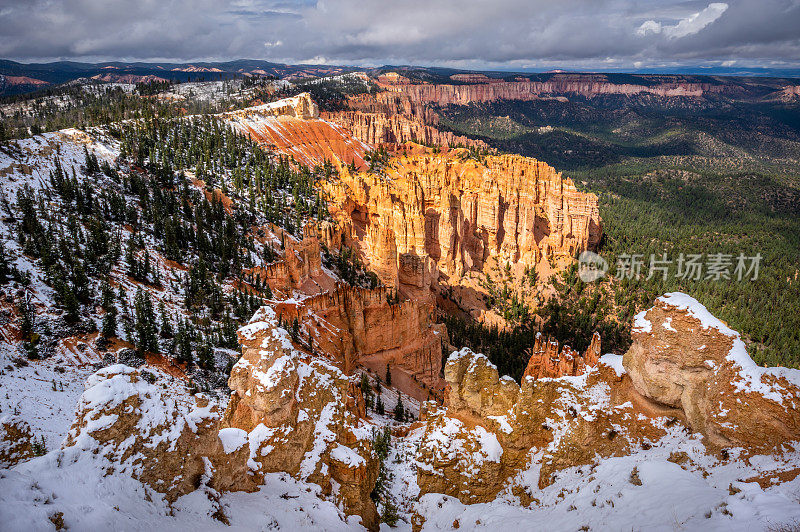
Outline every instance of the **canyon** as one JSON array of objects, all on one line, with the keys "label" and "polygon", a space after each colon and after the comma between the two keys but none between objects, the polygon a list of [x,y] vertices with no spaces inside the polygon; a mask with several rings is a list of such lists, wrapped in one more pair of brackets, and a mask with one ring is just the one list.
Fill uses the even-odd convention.
[{"label": "canyon", "polygon": [[[652,519],[658,526],[730,526],[732,513],[756,527],[768,513],[800,517],[795,498],[786,495],[800,483],[800,370],[759,367],[750,357],[742,337],[687,294],[674,292],[657,297],[650,308],[633,317],[632,346],[622,355],[604,354],[599,332],[582,353],[541,334],[534,336],[521,380],[502,375],[486,355],[452,343],[440,314],[453,311],[492,324],[504,324],[487,300],[494,284],[521,287],[571,266],[581,251],[598,249],[604,232],[597,198],[544,162],[516,155],[498,155],[435,128],[436,117],[427,105],[448,98],[490,98],[474,87],[498,87],[501,83],[464,74],[452,81],[478,84],[450,93],[430,94],[397,76],[386,79],[406,96],[385,100],[408,110],[400,115],[359,96],[364,109],[322,114],[308,93],[216,117],[274,154],[315,168],[328,163],[336,170],[316,183],[328,203],[328,214],[290,231],[273,223],[251,228],[249,256],[269,256],[235,283],[261,302],[235,334],[239,349],[215,352],[229,364],[222,393],[204,384],[205,372],[167,371],[167,364],[123,365],[118,354],[92,367],[95,345],[84,347],[83,379],[67,390],[78,400],[73,421],[55,448],[39,458],[34,431],[16,413],[0,416],[0,479],[5,523],[18,530],[35,521],[78,529],[132,518],[132,499],[174,528],[177,522],[243,529],[348,528],[378,530],[393,519],[406,529],[497,528],[547,522],[557,529],[641,527],[641,516],[618,508],[669,508]],[[114,139],[73,130],[37,139],[17,150],[41,166],[7,166],[14,184],[47,172],[54,152],[78,170],[85,145],[108,163],[120,154]],[[62,376],[76,370],[63,361],[21,361],[6,355],[0,377],[33,386],[59,394]],[[184,285],[189,274],[163,269],[161,286],[145,287],[173,304],[172,285]],[[64,503],[100,486],[110,491],[105,515],[83,501],[71,507]],[[189,180],[199,198],[220,194],[219,210],[244,200]],[[655,87],[690,96],[704,87]],[[353,278],[344,276],[344,257],[356,257]],[[130,272],[120,270],[117,280],[132,289]],[[154,263],[168,265],[152,244]],[[576,88],[584,97],[603,87]],[[98,172],[96,184],[109,181]]]}]

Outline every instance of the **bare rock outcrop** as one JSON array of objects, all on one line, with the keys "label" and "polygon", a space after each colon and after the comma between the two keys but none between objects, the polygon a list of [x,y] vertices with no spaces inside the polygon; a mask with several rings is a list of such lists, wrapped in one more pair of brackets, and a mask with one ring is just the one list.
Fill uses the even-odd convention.
[{"label": "bare rock outcrop", "polygon": [[624,357],[624,365],[637,391],[652,401],[682,410],[691,428],[705,435],[711,443],[721,447],[740,446],[752,450],[772,450],[788,442],[800,439],[800,371],[786,368],[761,368],[752,361],[739,334],[714,317],[695,299],[680,293],[670,293],[658,299],[654,307],[636,316],[633,332],[633,344]]},{"label": "bare rock outcrop", "polygon": [[12,467],[18,463],[29,459],[34,456],[33,447],[33,433],[28,423],[23,419],[17,416],[11,415],[4,415],[0,417],[0,469]]},{"label": "bare rock outcrop", "polygon": [[388,363],[410,376],[415,383],[408,383],[403,391],[418,396],[423,391],[422,399],[428,399],[428,391],[437,393],[443,385],[440,378],[442,340],[446,341],[446,330],[443,324],[434,324],[433,306],[414,300],[395,300],[393,291],[386,288],[362,289],[340,284],[334,290],[304,299],[275,303],[274,308],[280,318],[287,326],[297,320],[298,324],[298,338],[315,353],[323,356],[347,374],[351,374],[356,367],[368,367],[382,374]]},{"label": "bare rock outcrop", "polygon": [[358,111],[341,111],[330,113],[323,113],[324,118],[349,130],[360,141],[376,146],[383,144],[404,144],[408,142],[415,142],[431,146],[442,146],[453,147],[458,146],[488,149],[489,147],[485,142],[458,135],[448,131],[442,131],[431,125],[425,123],[421,118],[401,114],[369,113]]},{"label": "bare rock outcrop", "polygon": [[496,367],[482,355],[463,349],[451,355],[445,368],[448,391],[444,407],[427,402],[424,409],[425,429],[417,456],[419,485],[422,493],[435,492],[451,495],[466,503],[487,502],[512,485],[513,477],[533,460],[539,463],[539,487],[549,485],[560,470],[573,466],[593,463],[597,458],[624,454],[644,440],[654,441],[664,434],[655,420],[639,417],[642,411],[626,401],[626,386],[611,368],[600,364],[578,377],[544,378],[537,380],[527,376],[519,386],[511,377],[499,377]]},{"label": "bare rock outcrop", "polygon": [[244,355],[233,368],[229,382],[233,392],[223,417],[207,396],[189,396],[182,385],[153,369],[137,370],[120,364],[103,368],[89,378],[77,409],[77,415],[64,444],[64,452],[80,453],[104,459],[119,473],[127,474],[160,492],[170,501],[201,488],[213,499],[222,491],[255,491],[266,473],[283,472],[321,486],[321,494],[337,501],[348,515],[361,515],[363,525],[375,530],[379,521],[371,495],[378,473],[378,462],[371,445],[372,426],[358,416],[364,413],[362,392],[334,365],[294,349],[287,331],[279,327],[274,310],[263,306],[239,333]]}]

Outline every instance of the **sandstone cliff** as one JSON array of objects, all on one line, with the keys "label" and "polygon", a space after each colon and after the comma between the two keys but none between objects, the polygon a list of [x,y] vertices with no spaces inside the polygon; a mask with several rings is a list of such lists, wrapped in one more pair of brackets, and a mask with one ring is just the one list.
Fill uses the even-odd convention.
[{"label": "sandstone cliff", "polygon": [[[596,196],[578,191],[570,180],[540,161],[515,155],[488,156],[480,161],[469,158],[465,150],[451,150],[446,153],[430,152],[394,157],[379,174],[340,172],[339,178],[323,184],[330,201],[330,210],[340,227],[342,244],[360,249],[366,263],[384,283],[415,299],[429,301],[437,287],[467,285],[474,294],[482,290],[480,283],[486,275],[494,275],[508,264],[517,280],[525,271],[550,258],[569,258],[583,250],[596,248],[602,233]],[[480,298],[473,296],[471,303],[477,305]]]},{"label": "sandstone cliff", "polygon": [[367,289],[354,288],[339,284],[335,290],[301,300],[293,300],[275,303],[274,308],[284,324],[291,324],[296,318],[299,328],[299,340],[316,353],[324,356],[347,374],[351,374],[357,367],[367,367],[383,375],[387,363],[411,376],[412,382],[406,384],[404,392],[423,400],[429,398],[429,391],[437,394],[442,385],[440,376],[442,341],[446,339],[445,326],[433,324],[433,306],[414,300],[392,301],[393,291],[385,288]]},{"label": "sandstone cliff", "polygon": [[602,75],[598,75],[594,78],[586,76],[558,75],[547,81],[533,81],[529,80],[457,85],[433,84],[411,84],[395,87],[393,90],[406,96],[414,103],[420,104],[428,103],[441,106],[450,105],[465,105],[476,102],[490,102],[502,100],[534,100],[547,96],[572,94],[590,98],[602,95],[626,95],[649,94],[662,97],[700,97],[706,94],[727,90],[724,86],[701,83],[667,82],[651,85],[623,84],[611,83]]},{"label": "sandstone cliff", "polygon": [[236,429],[249,440],[250,468],[262,473],[283,471],[321,486],[325,495],[332,494],[344,507],[347,514],[360,514],[368,528],[377,526],[377,515],[374,504],[369,496],[378,474],[378,465],[371,446],[369,426],[359,419],[357,406],[360,392],[339,369],[319,358],[307,355],[295,349],[286,330],[279,327],[276,313],[271,307],[262,307],[244,328],[239,329],[239,338],[243,348],[243,355],[232,370],[229,385],[233,391],[222,425]]}]

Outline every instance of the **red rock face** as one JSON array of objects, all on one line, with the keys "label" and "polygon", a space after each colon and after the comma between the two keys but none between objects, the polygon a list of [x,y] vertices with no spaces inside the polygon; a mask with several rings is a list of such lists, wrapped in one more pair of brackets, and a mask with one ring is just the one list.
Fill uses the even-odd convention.
[{"label": "red rock face", "polygon": [[475,102],[491,102],[501,100],[535,100],[543,96],[573,94],[591,98],[595,96],[610,94],[626,95],[649,94],[664,97],[700,97],[709,92],[718,92],[726,89],[720,86],[698,83],[685,83],[667,82],[650,86],[630,84],[617,84],[606,81],[604,76],[599,76],[595,79],[585,76],[559,75],[546,82],[532,81],[519,81],[495,83],[485,83],[466,85],[443,85],[423,84],[398,86],[394,90],[408,97],[410,101],[416,104],[430,103],[442,106],[451,104],[464,105]]},{"label": "red rock face", "polygon": [[275,149],[310,167],[318,166],[327,161],[348,165],[353,163],[359,168],[365,168],[364,154],[372,148],[353,137],[349,131],[337,125],[319,118],[318,108],[307,93],[268,104],[222,114],[222,118],[227,121],[242,134],[248,136],[261,145]]},{"label": "red rock face", "polygon": [[595,332],[590,345],[582,356],[565,344],[560,351],[558,341],[544,339],[540,333],[536,336],[534,345],[530,351],[530,358],[523,376],[523,382],[527,376],[534,379],[545,378],[556,378],[564,376],[577,376],[585,373],[587,366],[595,366],[599,359],[601,351],[601,339],[599,333]]},{"label": "red rock face", "polygon": [[323,356],[349,374],[357,367],[364,366],[383,371],[387,363],[403,371],[418,385],[418,389],[403,390],[418,396],[419,388],[436,392],[443,386],[440,380],[442,341],[446,336],[444,325],[433,324],[432,306],[412,299],[396,303],[389,300],[393,293],[387,288],[367,289],[354,288],[340,284],[335,290],[299,301],[293,300],[275,303],[274,308],[284,326],[290,328],[296,318],[299,328],[298,343],[310,351]]}]

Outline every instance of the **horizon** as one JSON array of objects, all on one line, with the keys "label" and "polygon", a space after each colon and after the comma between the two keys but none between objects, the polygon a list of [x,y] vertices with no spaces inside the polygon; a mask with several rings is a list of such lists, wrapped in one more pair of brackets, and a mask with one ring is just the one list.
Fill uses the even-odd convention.
[{"label": "horizon", "polygon": [[364,6],[352,0],[241,0],[186,2],[130,4],[116,0],[101,3],[66,1],[54,7],[43,0],[22,4],[8,3],[0,12],[0,57],[27,64],[64,61],[176,63],[225,62],[244,57],[290,65],[377,67],[384,65],[414,65],[472,71],[538,72],[557,69],[579,72],[800,72],[800,4],[786,0],[708,2],[698,0],[642,1],[632,0],[574,1],[561,6],[544,1],[503,0],[488,6],[476,0],[430,3],[414,0],[400,4],[377,1]]},{"label": "horizon", "polygon": [[[83,66],[89,69],[112,65],[126,67],[143,67],[165,65],[173,66],[222,65],[240,62],[262,62],[283,66],[324,68],[322,67],[353,69],[352,71],[390,69],[438,69],[456,72],[469,72],[489,74],[577,74],[588,75],[592,74],[607,75],[621,74],[640,75],[652,75],[745,77],[800,78],[800,65],[793,67],[737,67],[716,65],[696,66],[683,65],[659,67],[654,66],[638,68],[575,69],[565,68],[555,65],[532,68],[461,68],[432,64],[397,64],[363,65],[342,63],[321,65],[314,63],[285,63],[264,59],[240,58],[221,60],[204,59],[183,61],[169,60],[144,60],[110,59],[95,61],[68,59],[60,59],[49,61],[22,61],[0,57],[0,61],[10,62],[25,67],[71,64]],[[230,71],[225,73],[236,74]]]}]

